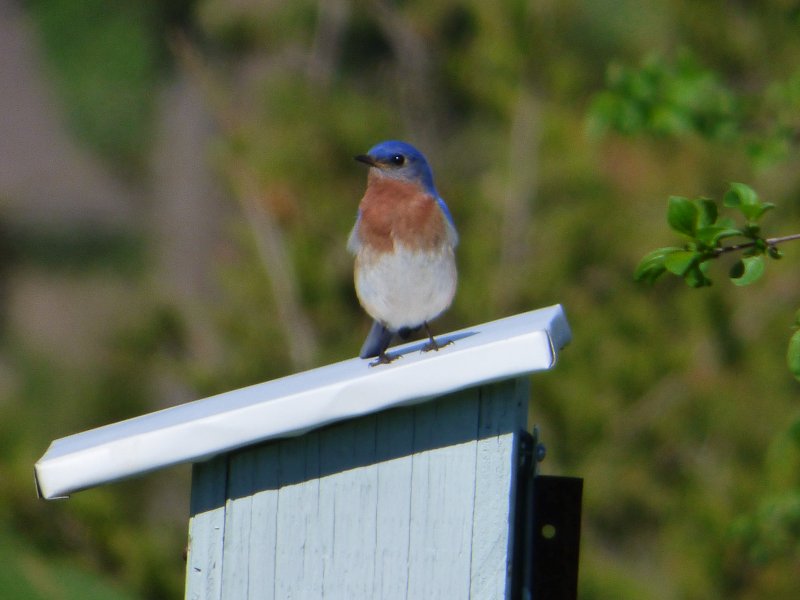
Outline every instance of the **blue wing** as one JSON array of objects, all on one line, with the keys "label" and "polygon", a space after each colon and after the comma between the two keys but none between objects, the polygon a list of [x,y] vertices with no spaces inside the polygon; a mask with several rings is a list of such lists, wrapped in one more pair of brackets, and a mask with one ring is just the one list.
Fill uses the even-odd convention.
[{"label": "blue wing", "polygon": [[437,195],[436,200],[439,206],[452,226],[455,228],[455,224],[452,216],[450,212],[448,207],[445,202],[441,197]]}]

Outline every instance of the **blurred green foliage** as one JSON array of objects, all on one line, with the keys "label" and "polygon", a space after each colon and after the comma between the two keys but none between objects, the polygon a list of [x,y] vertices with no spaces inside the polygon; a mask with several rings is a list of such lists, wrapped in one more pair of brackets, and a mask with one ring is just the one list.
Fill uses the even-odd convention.
[{"label": "blurred green foliage", "polygon": [[592,111],[595,127],[612,129],[629,135],[645,133],[666,136],[681,136],[692,132],[715,140],[731,140],[739,134],[740,102],[736,95],[721,82],[718,73],[700,66],[692,55],[684,51],[672,62],[658,55],[649,56],[638,69],[613,62],[608,70],[607,89],[597,95],[593,101]]},{"label": "blurred green foliage", "polygon": [[0,571],[0,587],[6,600],[51,600],[55,598],[67,600],[131,600],[137,597],[134,593],[126,591],[122,585],[109,583],[99,578],[86,567],[81,568],[64,560],[55,561],[45,552],[35,551],[19,534],[0,529],[0,559],[4,566]]},{"label": "blurred green foliage", "polygon": [[759,89],[744,85],[734,89],[723,81],[720,72],[701,65],[695,55],[683,47],[672,61],[658,54],[649,55],[636,67],[613,61],[606,71],[606,89],[593,97],[589,113],[590,128],[596,136],[612,130],[623,134],[678,138],[694,135],[714,141],[726,143],[750,156],[756,166],[767,167],[789,158],[795,150],[799,122],[796,114],[800,106],[800,72],[793,70],[768,84],[758,81]]},{"label": "blurred green foliage", "polygon": [[[564,303],[575,337],[556,370],[535,378],[532,410],[549,450],[544,470],[585,477],[585,520],[580,583],[581,598],[794,598],[800,564],[798,521],[798,388],[784,364],[788,318],[799,302],[794,268],[783,268],[747,288],[715,286],[692,291],[667,280],[650,289],[631,279],[638,256],[672,239],[663,222],[663,198],[676,196],[669,223],[712,248],[726,235],[708,203],[687,198],[723,197],[727,181],[746,181],[780,206],[780,226],[796,232],[800,224],[800,184],[794,135],[800,100],[798,13],[787,2],[702,3],[673,0],[646,8],[633,1],[485,2],[342,2],[344,13],[326,12],[324,2],[225,3],[221,1],[106,4],[32,0],[25,4],[41,38],[50,72],[75,133],[115,170],[146,190],[158,89],[180,75],[200,82],[219,128],[209,156],[235,208],[250,189],[282,233],[300,308],[316,332],[315,365],[354,356],[369,325],[352,292],[352,263],[344,248],[366,175],[351,158],[382,138],[406,138],[426,151],[461,234],[458,299],[434,328],[444,331],[557,302]],[[149,400],[166,374],[185,383],[198,397],[286,374],[296,369],[286,350],[291,333],[276,317],[275,288],[243,216],[227,224],[228,244],[211,268],[220,286],[219,300],[206,308],[220,356],[204,363],[193,354],[187,338],[194,317],[175,301],[152,298],[153,254],[135,244],[89,245],[38,232],[12,244],[28,257],[34,240],[39,259],[11,255],[10,266],[78,279],[117,278],[135,288],[131,320],[108,332],[103,357],[86,369],[38,352],[11,330],[0,343],[4,368],[14,373],[12,385],[0,389],[4,417],[0,422],[0,536],[55,571],[71,564],[114,580],[135,598],[181,597],[185,522],[156,518],[175,509],[152,501],[168,483],[157,476],[83,492],[64,504],[44,505],[33,500],[30,467],[53,438],[152,410]],[[0,579],[27,592],[26,573],[1,560]],[[125,255],[97,273],[95,253],[116,253]],[[794,266],[800,254],[787,244],[784,262]],[[53,255],[65,254],[66,275]]]},{"label": "blurred green foliage", "polygon": [[152,125],[154,96],[152,92],[159,70],[158,55],[161,31],[154,27],[154,3],[143,3],[115,0],[109,3],[96,0],[69,2],[62,0],[28,0],[26,4],[40,31],[40,38],[48,60],[49,72],[55,81],[69,120],[77,137],[108,158],[120,173],[132,177],[143,173],[147,142]]}]

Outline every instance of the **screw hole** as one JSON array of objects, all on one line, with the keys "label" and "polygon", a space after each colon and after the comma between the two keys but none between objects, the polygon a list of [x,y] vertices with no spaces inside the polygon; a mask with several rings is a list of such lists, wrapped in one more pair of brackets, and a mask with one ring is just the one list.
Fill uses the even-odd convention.
[{"label": "screw hole", "polygon": [[556,527],[551,524],[545,524],[541,529],[541,535],[546,539],[553,539],[556,535]]}]

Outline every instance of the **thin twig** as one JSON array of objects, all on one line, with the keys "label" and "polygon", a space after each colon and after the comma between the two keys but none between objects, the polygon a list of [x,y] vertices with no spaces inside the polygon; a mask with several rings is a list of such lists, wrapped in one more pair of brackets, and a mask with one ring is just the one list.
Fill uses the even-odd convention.
[{"label": "thin twig", "polygon": [[[753,241],[714,249],[714,256],[719,256],[726,253],[747,249],[755,246],[757,242]],[[800,233],[790,235],[764,239],[764,243],[769,247],[773,247],[781,243],[794,240],[800,239]]]}]

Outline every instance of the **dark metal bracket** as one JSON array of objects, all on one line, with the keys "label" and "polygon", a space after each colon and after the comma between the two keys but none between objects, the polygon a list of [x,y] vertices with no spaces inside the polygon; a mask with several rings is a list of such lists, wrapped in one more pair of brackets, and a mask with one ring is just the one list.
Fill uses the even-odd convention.
[{"label": "dark metal bracket", "polygon": [[583,479],[574,477],[547,476],[538,474],[538,465],[545,456],[544,446],[540,443],[538,428],[534,428],[532,435],[526,432],[520,436],[518,482],[516,504],[514,558],[512,569],[512,597],[524,600],[573,600],[577,598],[578,567],[582,504]]}]

